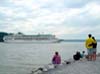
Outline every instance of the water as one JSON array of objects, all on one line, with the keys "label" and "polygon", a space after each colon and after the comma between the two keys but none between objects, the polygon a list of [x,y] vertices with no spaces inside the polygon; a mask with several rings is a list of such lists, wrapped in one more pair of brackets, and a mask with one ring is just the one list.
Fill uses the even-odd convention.
[{"label": "water", "polygon": [[[53,56],[55,51],[58,51],[60,54],[62,58],[62,60],[65,60],[71,58],[74,53],[75,55],[75,52],[79,50],[79,51],[83,51],[84,49],[86,52],[86,48],[84,46],[84,42],[63,42],[61,43],[45,44],[29,44],[25,43],[23,44],[19,43],[21,44],[16,43],[18,44],[14,43],[0,43],[0,74],[29,74],[33,69],[38,67],[41,66],[45,65],[49,63],[51,63],[52,56]],[[99,53],[100,49],[99,51],[100,47],[100,43],[98,43],[98,47],[97,48]]]}]

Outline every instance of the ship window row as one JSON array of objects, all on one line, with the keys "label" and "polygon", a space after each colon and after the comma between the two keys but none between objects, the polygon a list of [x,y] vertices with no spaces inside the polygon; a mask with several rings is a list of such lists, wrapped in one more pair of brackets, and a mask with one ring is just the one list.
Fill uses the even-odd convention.
[{"label": "ship window row", "polygon": [[25,37],[27,36],[23,37],[16,37],[8,36],[10,37],[5,37],[5,40],[13,40],[11,39],[18,40],[46,40],[55,39],[55,37],[51,36],[53,37],[44,37],[46,38],[42,37]]},{"label": "ship window row", "polygon": [[16,36],[14,37],[23,38],[55,38],[55,36]]},{"label": "ship window row", "polygon": [[14,40],[49,40],[49,38],[14,38]]}]

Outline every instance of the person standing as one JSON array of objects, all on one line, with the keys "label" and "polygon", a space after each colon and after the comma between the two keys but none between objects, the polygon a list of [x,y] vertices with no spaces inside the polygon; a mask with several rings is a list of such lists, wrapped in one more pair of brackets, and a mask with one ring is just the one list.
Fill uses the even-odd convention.
[{"label": "person standing", "polygon": [[93,46],[91,44],[96,42],[92,39],[92,35],[90,34],[88,34],[88,39],[86,39],[85,43],[86,49],[87,47],[88,56],[88,60],[92,60],[93,50]]},{"label": "person standing", "polygon": [[61,65],[61,58],[58,52],[55,52],[55,54],[52,59],[52,64],[53,62],[55,69],[60,63]]},{"label": "person standing", "polygon": [[95,42],[96,43],[92,43],[93,49],[93,51],[92,60],[96,61],[94,60],[96,60],[96,56],[97,48],[97,42],[95,38],[96,37],[92,37],[92,38]]}]

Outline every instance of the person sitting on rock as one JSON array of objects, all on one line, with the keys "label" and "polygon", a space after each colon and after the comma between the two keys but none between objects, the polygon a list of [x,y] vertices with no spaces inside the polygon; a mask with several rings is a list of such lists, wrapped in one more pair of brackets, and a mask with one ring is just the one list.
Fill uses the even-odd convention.
[{"label": "person sitting on rock", "polygon": [[58,52],[55,52],[55,54],[52,59],[52,63],[53,63],[55,67],[60,64],[61,64],[61,58]]},{"label": "person sitting on rock", "polygon": [[74,56],[73,54],[73,59],[76,61],[80,60],[81,56],[80,52],[78,50]]}]

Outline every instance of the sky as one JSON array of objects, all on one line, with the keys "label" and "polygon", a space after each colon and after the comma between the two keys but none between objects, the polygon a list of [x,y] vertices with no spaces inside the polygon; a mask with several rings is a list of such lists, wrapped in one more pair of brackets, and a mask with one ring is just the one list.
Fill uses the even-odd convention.
[{"label": "sky", "polygon": [[0,0],[0,32],[4,32],[13,33],[21,32],[25,34],[39,34],[37,33],[46,34],[53,34],[57,36],[58,38],[67,39],[83,39],[87,38],[87,35],[91,33],[94,36],[98,39],[100,39],[100,31],[99,33],[100,27],[100,0]]}]

